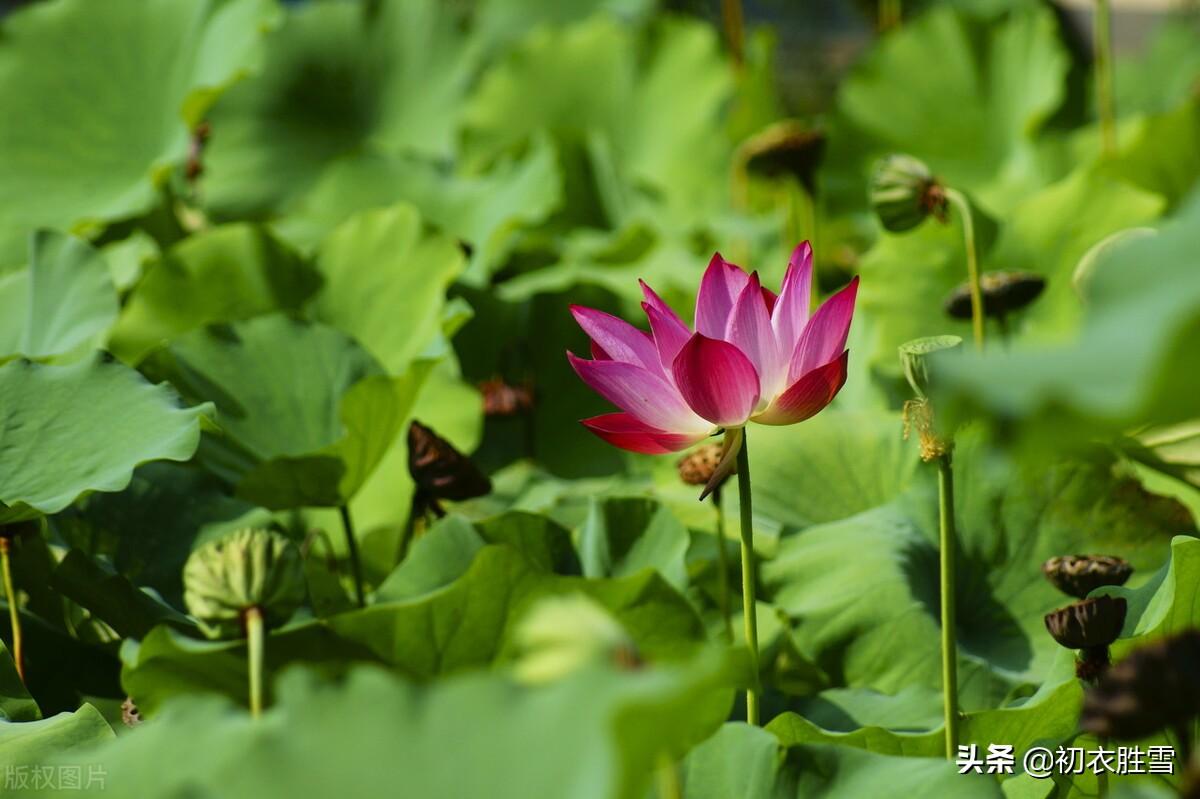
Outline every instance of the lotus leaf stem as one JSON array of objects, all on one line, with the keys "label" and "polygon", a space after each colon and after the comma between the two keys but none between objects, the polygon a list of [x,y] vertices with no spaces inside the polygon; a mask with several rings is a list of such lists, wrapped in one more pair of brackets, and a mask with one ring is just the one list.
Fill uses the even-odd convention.
[{"label": "lotus leaf stem", "polygon": [[2,567],[5,598],[8,605],[10,618],[12,646],[12,654],[16,670],[21,681],[25,683],[23,652],[23,637],[16,594],[13,583],[10,558],[10,539],[6,537],[0,537],[0,567]]},{"label": "lotus leaf stem", "polygon": [[760,722],[759,661],[756,610],[755,565],[753,542],[753,520],[750,469],[747,436],[743,435],[737,461],[740,509],[742,585],[745,634],[752,674],[752,685],[746,692],[746,717],[749,724],[757,726]]},{"label": "lotus leaf stem", "polygon": [[945,739],[945,749],[948,759],[953,759],[957,756],[959,716],[957,693],[956,606],[956,575],[955,570],[957,546],[954,511],[952,459],[949,452],[937,458],[938,470],[939,517],[941,643]]}]

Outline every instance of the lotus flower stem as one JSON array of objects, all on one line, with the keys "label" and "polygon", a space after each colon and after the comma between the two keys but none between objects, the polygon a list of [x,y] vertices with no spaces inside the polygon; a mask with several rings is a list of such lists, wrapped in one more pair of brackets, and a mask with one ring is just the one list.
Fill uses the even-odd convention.
[{"label": "lotus flower stem", "polygon": [[10,539],[6,537],[0,537],[0,568],[2,568],[5,597],[9,610],[12,641],[12,653],[16,670],[20,679],[24,684],[23,639],[16,594],[12,577],[10,558]]},{"label": "lotus flower stem", "polygon": [[878,9],[878,31],[883,32],[899,26],[902,18],[902,0],[879,0]]},{"label": "lotus flower stem", "polygon": [[973,339],[977,349],[982,349],[984,341],[984,319],[982,295],[973,220],[970,205],[965,196],[955,189],[947,187],[945,191],[946,199],[956,208],[962,221],[971,303]]},{"label": "lotus flower stem", "polygon": [[732,642],[733,638],[733,632],[730,608],[729,561],[726,546],[724,515],[721,503],[721,492],[719,488],[712,493],[712,501],[716,516],[716,534],[718,577],[718,602],[723,624],[724,634],[727,641]]},{"label": "lotus flower stem", "polygon": [[744,18],[741,0],[722,0],[722,19],[729,48],[735,64],[739,69],[744,63]]},{"label": "lotus flower stem", "polygon": [[684,795],[679,772],[679,764],[668,754],[664,752],[659,755],[658,767],[656,771],[656,786],[659,799],[683,799]]},{"label": "lotus flower stem", "polygon": [[261,609],[255,605],[244,610],[243,618],[247,637],[249,684],[249,701],[251,717],[257,718],[261,715],[262,709],[264,644],[265,646],[264,621]]},{"label": "lotus flower stem", "polygon": [[760,724],[759,663],[756,609],[755,566],[753,542],[752,497],[747,437],[744,434],[737,457],[741,534],[741,553],[743,608],[746,641],[750,656],[753,685],[747,692],[746,701],[746,717],[749,724],[756,726]]},{"label": "lotus flower stem", "polygon": [[361,608],[365,606],[365,597],[361,564],[356,537],[348,505],[341,505],[339,509],[343,527],[346,537],[349,556],[355,587],[357,605]]},{"label": "lotus flower stem", "polygon": [[1113,83],[1113,67],[1111,29],[1111,11],[1110,0],[1096,0],[1094,15],[1094,53],[1093,58],[1094,74],[1101,131],[1103,151],[1106,155],[1113,155],[1116,150],[1115,105]]},{"label": "lotus flower stem", "polygon": [[941,643],[946,756],[953,760],[957,754],[959,717],[957,694],[957,677],[955,569],[957,540],[955,528],[952,459],[948,452],[937,459],[939,496]]}]

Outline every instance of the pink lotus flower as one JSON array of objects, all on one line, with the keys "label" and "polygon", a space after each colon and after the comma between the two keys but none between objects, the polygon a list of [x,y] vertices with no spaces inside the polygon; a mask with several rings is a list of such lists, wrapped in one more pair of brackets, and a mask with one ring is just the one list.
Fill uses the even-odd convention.
[{"label": "pink lotus flower", "polygon": [[701,281],[696,304],[694,333],[645,283],[641,283],[651,332],[647,333],[618,318],[594,309],[572,306],[572,314],[591,339],[592,361],[566,354],[582,380],[622,411],[586,419],[581,422],[599,437],[620,448],[640,453],[660,454],[681,450],[723,429],[737,432],[732,448],[727,435],[727,453],[739,443],[741,430],[750,421],[771,425],[788,425],[808,419],[828,405],[846,381],[848,352],[845,347],[857,290],[857,278],[809,316],[812,269],[812,249],[806,241],[794,250],[779,295],[761,287],[757,272],[749,274],[714,254]]}]

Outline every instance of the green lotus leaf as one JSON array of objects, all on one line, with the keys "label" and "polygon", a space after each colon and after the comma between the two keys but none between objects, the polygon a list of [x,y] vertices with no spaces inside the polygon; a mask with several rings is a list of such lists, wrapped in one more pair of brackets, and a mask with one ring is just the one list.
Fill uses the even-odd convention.
[{"label": "green lotus leaf", "polygon": [[197,456],[205,466],[234,486],[240,497],[272,509],[343,505],[359,490],[394,440],[430,365],[422,361],[402,377],[386,377],[377,362],[349,336],[325,325],[269,315],[242,322],[188,332],[146,359],[146,371],[171,381],[189,401],[214,403],[221,432],[205,434]]},{"label": "green lotus leaf", "polygon": [[188,460],[200,441],[200,419],[213,411],[208,404],[183,409],[175,392],[168,386],[151,384],[135,371],[101,356],[65,366],[42,365],[22,360],[0,366],[0,429],[7,431],[0,452],[0,500],[6,507],[0,514],[6,520],[58,512],[84,494],[94,491],[118,491],[128,486],[135,466],[150,460]]},{"label": "green lotus leaf", "polygon": [[41,713],[36,702],[30,695],[17,672],[14,661],[7,647],[0,641],[0,723],[33,721],[41,718]]},{"label": "green lotus leaf", "polygon": [[363,149],[387,153],[411,152],[437,157],[448,157],[462,95],[475,59],[472,47],[464,41],[452,13],[439,0],[385,0],[369,4],[339,3],[307,4],[290,8],[278,29],[265,40],[260,71],[225,94],[208,115],[213,137],[205,157],[204,200],[209,211],[222,219],[260,216],[278,208],[311,185],[333,158]]},{"label": "green lotus leaf", "polygon": [[584,575],[589,577],[630,575],[648,568],[656,569],[670,583],[678,588],[686,587],[687,571],[685,558],[690,542],[687,530],[666,507],[646,498],[618,498],[592,499],[587,518],[579,530],[578,541]]},{"label": "green lotus leaf", "polygon": [[[42,720],[20,722],[0,722],[0,766],[10,770],[22,766],[27,769],[57,756],[77,757],[95,745],[113,739],[115,734],[95,706],[85,703],[72,713],[64,712]],[[88,769],[82,768],[81,773],[86,774]]]},{"label": "green lotus leaf", "polygon": [[125,301],[119,322],[110,337],[110,346],[121,359],[135,363],[156,346],[182,333],[209,324],[243,320],[261,314],[299,309],[318,288],[321,278],[293,252],[263,229],[247,224],[233,224],[208,230],[180,241],[153,264]]},{"label": "green lotus leaf", "polygon": [[209,100],[248,66],[273,6],[264,0],[116,0],[98,5],[87,0],[63,0],[33,6],[4,20],[0,57],[0,90],[7,102],[0,128],[0,263],[18,263],[25,235],[34,228],[49,227],[84,232],[106,222],[140,215],[157,202],[156,187],[161,171],[183,160],[188,148],[188,125],[198,123]]},{"label": "green lotus leaf", "polygon": [[194,623],[186,617],[148,592],[140,590],[126,578],[78,549],[71,549],[50,574],[51,587],[90,612],[93,616],[113,628],[118,635],[140,638],[157,624],[168,622],[186,629],[194,629]]}]

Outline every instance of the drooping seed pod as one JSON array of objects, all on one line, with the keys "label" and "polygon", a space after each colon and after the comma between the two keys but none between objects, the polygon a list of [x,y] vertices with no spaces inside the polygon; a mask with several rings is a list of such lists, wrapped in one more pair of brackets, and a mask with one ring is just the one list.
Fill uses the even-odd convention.
[{"label": "drooping seed pod", "polygon": [[773,123],[744,141],[738,149],[737,158],[747,173],[773,179],[788,175],[795,177],[811,196],[815,191],[817,171],[825,151],[826,137],[821,130],[808,126],[796,120],[784,120]]},{"label": "drooping seed pod", "polygon": [[1118,740],[1140,740],[1162,730],[1184,728],[1200,711],[1200,630],[1189,630],[1139,648],[1110,668],[1085,696],[1080,723],[1082,729],[1095,735]]},{"label": "drooping seed pod", "polygon": [[694,449],[682,457],[677,463],[677,470],[680,478],[686,485],[706,485],[713,476],[722,458],[723,446],[718,443],[706,443]]},{"label": "drooping seed pod", "polygon": [[409,471],[416,485],[414,508],[423,511],[427,507],[440,516],[444,514],[440,504],[441,500],[461,501],[485,495],[491,491],[491,482],[470,459],[428,427],[415,420],[410,425],[408,436],[409,455],[408,460]]},{"label": "drooping seed pod", "polygon": [[520,653],[515,668],[516,677],[524,682],[538,684],[559,679],[589,665],[608,664],[621,669],[635,669],[642,663],[634,643],[625,630],[606,609],[584,594],[544,598],[533,606],[520,622],[515,632],[515,642]]},{"label": "drooping seed pod", "polygon": [[214,638],[234,637],[242,633],[244,614],[249,608],[258,608],[268,626],[276,626],[288,620],[303,601],[305,594],[304,567],[298,549],[290,540],[275,532],[258,528],[245,528],[203,546],[192,553],[184,567],[185,602],[190,613],[197,618],[206,634]]},{"label": "drooping seed pod", "polygon": [[918,226],[930,216],[944,222],[947,217],[948,202],[944,188],[924,163],[914,157],[906,155],[892,155],[881,160],[876,166],[872,178],[869,197],[872,206],[885,229],[892,232],[903,232]]},{"label": "drooping seed pod", "polygon": [[479,383],[478,387],[483,397],[484,415],[488,417],[509,417],[529,412],[534,406],[534,391],[530,384],[518,385],[508,384],[498,377]]},{"label": "drooping seed pod", "polygon": [[1108,648],[1118,638],[1123,627],[1127,611],[1127,602],[1123,597],[1100,596],[1081,601],[1051,612],[1044,617],[1045,626],[1053,638],[1064,647],[1081,651],[1081,657],[1077,662],[1076,673],[1079,678],[1090,681],[1097,679],[1109,666]]},{"label": "drooping seed pod", "polygon": [[1065,594],[1079,598],[1085,598],[1095,589],[1102,586],[1119,586],[1124,584],[1132,574],[1133,568],[1128,562],[1118,557],[1098,555],[1053,556],[1042,565],[1042,572],[1053,585]]},{"label": "drooping seed pod", "polygon": [[[1029,272],[998,272],[983,273],[980,278],[980,289],[984,315],[993,318],[1001,318],[1025,308],[1041,295],[1045,287],[1045,277]],[[944,303],[945,313],[954,318],[968,320],[972,318],[970,283],[963,283],[955,288],[948,296]]]}]

